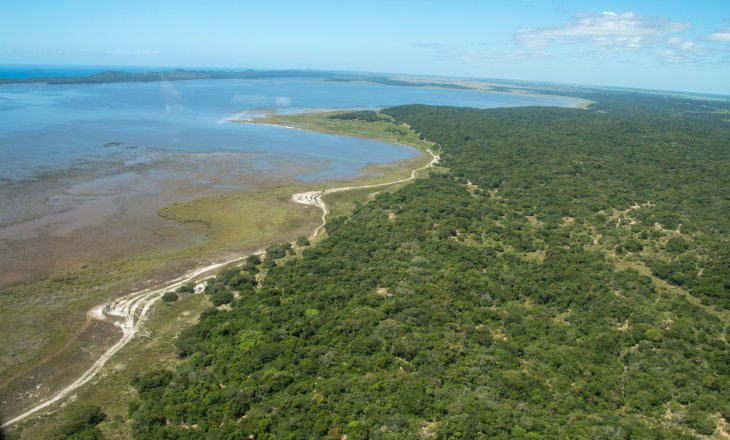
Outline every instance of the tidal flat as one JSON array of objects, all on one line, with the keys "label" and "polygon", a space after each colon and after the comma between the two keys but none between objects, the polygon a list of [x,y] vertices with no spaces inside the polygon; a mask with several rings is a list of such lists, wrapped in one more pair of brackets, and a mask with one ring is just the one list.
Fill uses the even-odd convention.
[{"label": "tidal flat", "polygon": [[[89,332],[105,333],[103,324],[89,326],[88,310],[95,305],[116,299],[127,293],[158,285],[206,263],[225,261],[271,244],[294,240],[301,235],[309,235],[321,222],[321,210],[291,202],[291,193],[314,189],[398,180],[429,161],[430,155],[420,153],[429,147],[412,132],[405,136],[386,131],[390,124],[374,124],[364,132],[358,121],[343,125],[338,122],[333,130],[319,130],[341,136],[334,136],[268,126],[269,130],[346,139],[356,145],[361,140],[351,136],[378,139],[384,147],[399,150],[406,148],[413,152],[409,159],[385,163],[367,162],[352,179],[321,181],[303,181],[292,177],[304,172],[311,174],[326,165],[319,161],[287,161],[283,154],[266,172],[255,170],[232,169],[230,164],[246,157],[251,161],[265,156],[236,153],[195,154],[188,158],[164,161],[134,161],[136,169],[79,184],[67,186],[63,193],[70,197],[112,197],[115,191],[148,190],[148,195],[119,196],[119,212],[112,215],[124,218],[126,204],[142,205],[141,200],[149,201],[148,210],[137,214],[182,228],[204,224],[206,240],[177,250],[103,262],[85,263],[77,269],[53,274],[38,281],[24,282],[4,289],[0,302],[0,314],[7,318],[0,325],[0,330],[6,337],[0,356],[0,396],[4,414],[17,414],[67,384],[72,371],[80,373],[94,362],[94,356],[76,356],[71,354],[87,344],[95,352],[113,343],[114,338],[101,340],[90,336]],[[303,124],[320,122],[330,126],[328,115],[311,113],[291,119]],[[106,225],[122,224],[104,220],[95,225],[84,223],[79,233],[95,231],[101,234]],[[149,232],[148,224],[125,225],[127,231]],[[44,226],[66,232],[73,227],[46,222]],[[191,182],[198,182],[199,194],[209,193],[196,198],[190,194]],[[188,197],[166,199],[177,188]],[[29,219],[28,223],[35,227],[37,219]],[[165,183],[171,173],[178,177]],[[162,209],[153,204],[164,200]],[[217,180],[223,174],[230,178]],[[151,181],[145,186],[138,182]],[[45,213],[49,217],[57,214]]]},{"label": "tidal flat", "polygon": [[[290,115],[310,108],[366,108],[417,101],[428,103],[487,107],[539,103],[523,97],[511,104],[491,103],[488,94],[429,89],[415,90],[394,87],[285,81],[148,84],[114,84],[82,87],[48,86],[2,87],[0,105],[9,116],[0,122],[0,151],[8,160],[0,164],[0,260],[3,288],[0,298],[0,332],[5,336],[0,355],[0,398],[3,416],[17,414],[63,386],[71,376],[92,364],[95,356],[75,356],[79,351],[99,353],[115,339],[113,329],[103,330],[103,323],[86,325],[90,308],[134,291],[159,285],[204,264],[222,261],[310,233],[321,223],[321,210],[291,203],[291,193],[336,186],[348,186],[399,180],[428,161],[424,145],[410,129],[406,135],[385,131],[390,124],[373,124],[371,129],[358,122],[331,121],[323,114]],[[291,130],[268,125],[231,123],[235,120],[272,112],[260,109],[271,106],[279,118],[260,122],[297,125],[310,130]],[[344,202],[342,207],[333,206],[333,212],[348,212]]]},{"label": "tidal flat", "polygon": [[8,225],[0,229],[0,286],[35,279],[52,273],[67,272],[90,263],[102,263],[151,254],[170,252],[203,243],[209,237],[209,226],[203,223],[179,223],[159,217],[157,211],[171,202],[185,202],[197,198],[237,192],[253,192],[280,186],[294,186],[300,184],[293,176],[319,171],[327,165],[312,159],[262,153],[237,152],[186,153],[154,152],[147,160],[128,165],[121,163],[107,163],[105,172],[97,168],[89,173],[71,171],[51,173],[37,180],[15,185],[0,186],[0,225]]}]

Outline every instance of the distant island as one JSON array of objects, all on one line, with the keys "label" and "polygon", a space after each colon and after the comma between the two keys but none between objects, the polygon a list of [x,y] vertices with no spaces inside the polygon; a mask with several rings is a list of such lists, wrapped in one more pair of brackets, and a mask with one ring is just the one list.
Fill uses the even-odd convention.
[{"label": "distant island", "polygon": [[[673,98],[699,99],[717,101],[728,101],[728,96],[652,90],[633,89],[599,86],[590,86],[481,78],[447,78],[428,76],[404,76],[392,74],[312,70],[299,70],[295,69],[258,71],[250,69],[245,71],[217,71],[176,69],[172,71],[166,71],[135,73],[112,70],[85,76],[71,76],[12,78],[0,78],[0,85],[25,84],[75,85],[133,82],[182,81],[187,80],[245,80],[287,78],[302,78],[319,79],[329,82],[372,84],[392,86],[436,88],[470,91],[567,97],[605,103],[608,99],[618,106],[629,106],[633,112],[639,107],[647,106],[646,95],[652,95],[660,99]],[[651,111],[657,109],[653,103],[642,110]]]},{"label": "distant island", "polygon": [[366,75],[350,76],[335,72],[306,70],[294,70],[260,71],[248,70],[240,72],[224,71],[199,71],[179,69],[169,72],[153,72],[135,73],[116,71],[108,71],[86,76],[48,77],[10,78],[0,78],[0,85],[9,84],[24,84],[43,83],[57,85],[101,84],[106,83],[135,82],[177,81],[188,80],[219,80],[224,79],[243,80],[281,78],[319,78],[335,82],[365,82],[386,85],[414,87],[432,87],[467,90],[474,90],[474,88],[456,84],[433,82],[415,82],[398,80],[385,76],[378,76]]}]

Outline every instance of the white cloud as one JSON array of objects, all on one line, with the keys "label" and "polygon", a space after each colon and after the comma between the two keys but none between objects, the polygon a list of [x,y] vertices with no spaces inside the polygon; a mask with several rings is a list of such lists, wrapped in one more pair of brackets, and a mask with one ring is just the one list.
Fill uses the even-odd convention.
[{"label": "white cloud", "polygon": [[682,62],[688,58],[680,53],[678,53],[674,50],[666,50],[664,51],[654,51],[653,53],[665,61],[671,63],[678,63]]},{"label": "white cloud", "polygon": [[679,33],[686,29],[691,29],[692,25],[688,23],[673,22],[665,17],[638,16],[631,12],[620,13],[608,12],[590,14],[579,13],[570,18],[566,24],[559,26],[525,29],[514,35],[516,42],[522,47],[544,47],[556,40],[568,39],[572,41],[604,45],[609,44],[637,48],[666,36]]},{"label": "white cloud", "polygon": [[104,52],[108,54],[119,55],[155,55],[160,54],[163,52],[161,51],[144,51],[122,50],[108,50]]},{"label": "white cloud", "polygon": [[682,38],[676,37],[672,37],[667,40],[667,43],[672,44],[678,44],[683,42],[684,41]]},{"label": "white cloud", "polygon": [[699,54],[703,54],[709,51],[709,48],[703,45],[698,45],[691,41],[686,41],[682,43],[674,45],[675,50],[696,52]]},{"label": "white cloud", "polygon": [[730,42],[730,28],[725,28],[714,33],[704,38],[704,40],[708,41],[725,42]]}]

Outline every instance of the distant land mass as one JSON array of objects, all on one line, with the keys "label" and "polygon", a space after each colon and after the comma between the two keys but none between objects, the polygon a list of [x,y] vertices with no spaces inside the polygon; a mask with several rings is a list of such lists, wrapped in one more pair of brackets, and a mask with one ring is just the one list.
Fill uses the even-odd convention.
[{"label": "distant land mass", "polygon": [[86,76],[48,77],[6,78],[0,78],[0,84],[23,84],[36,83],[59,84],[93,84],[123,82],[144,82],[167,81],[195,80],[236,79],[292,78],[290,77],[313,78],[331,77],[335,74],[330,72],[297,70],[265,71],[259,71],[249,70],[241,72],[211,71],[191,71],[179,69],[169,72],[153,72],[135,73],[116,71],[108,71]]},{"label": "distant land mass", "polygon": [[[74,85],[131,82],[179,81],[190,80],[220,80],[224,79],[243,80],[289,78],[315,78],[330,82],[377,84],[391,86],[440,88],[456,90],[558,96],[585,99],[593,101],[609,99],[616,100],[618,96],[635,95],[634,101],[647,94],[667,98],[703,99],[717,101],[728,101],[730,97],[725,95],[688,93],[684,92],[657,90],[634,89],[599,86],[566,84],[486,78],[467,78],[424,76],[408,76],[393,74],[358,72],[290,69],[284,70],[272,70],[218,71],[177,69],[172,71],[128,72],[111,70],[89,75],[77,76],[43,76],[20,78],[0,78],[0,85],[25,84]],[[619,95],[609,96],[611,92]]]},{"label": "distant land mass", "polygon": [[280,78],[323,78],[328,81],[343,82],[350,82],[357,81],[388,85],[414,87],[433,87],[468,90],[474,89],[463,85],[435,82],[415,82],[399,80],[395,80],[385,76],[371,76],[367,75],[351,76],[345,76],[334,72],[306,70],[293,70],[259,71],[249,70],[241,72],[223,71],[198,71],[178,69],[170,72],[149,72],[137,73],[117,71],[107,71],[85,76],[6,78],[0,78],[0,84],[20,84],[43,83],[56,85],[67,84],[94,84],[128,82],[147,82],[193,80],[209,80],[232,79],[242,80]]}]

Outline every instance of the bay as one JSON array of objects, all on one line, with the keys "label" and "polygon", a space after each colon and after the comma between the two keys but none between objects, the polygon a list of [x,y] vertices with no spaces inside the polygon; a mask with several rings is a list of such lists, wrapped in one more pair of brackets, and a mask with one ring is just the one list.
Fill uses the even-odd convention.
[{"label": "bay", "polygon": [[79,266],[88,261],[104,261],[180,249],[205,240],[206,232],[193,225],[179,225],[156,216],[156,210],[171,202],[228,193],[356,177],[368,165],[393,163],[408,160],[421,153],[410,147],[371,140],[329,135],[281,127],[231,122],[268,114],[344,109],[374,109],[404,104],[426,104],[490,108],[535,105],[573,107],[581,102],[575,99],[501,94],[454,90],[327,82],[309,79],[279,79],[271,80],[224,80],[84,85],[1,85],[0,91],[0,285]]}]

